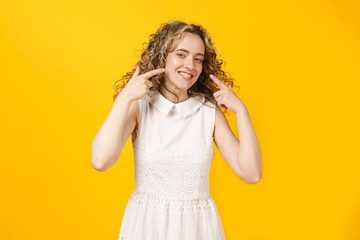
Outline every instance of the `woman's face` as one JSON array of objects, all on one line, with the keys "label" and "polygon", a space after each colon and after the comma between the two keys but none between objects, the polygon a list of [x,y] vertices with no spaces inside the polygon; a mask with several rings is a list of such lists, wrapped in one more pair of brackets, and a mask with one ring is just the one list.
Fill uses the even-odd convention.
[{"label": "woman's face", "polygon": [[196,82],[202,71],[202,64],[204,57],[205,51],[205,47],[201,37],[196,34],[185,32],[183,35],[183,39],[177,39],[173,42],[173,46],[177,46],[173,51],[169,53],[166,59],[165,66],[165,78],[164,78],[166,87],[177,92],[186,91]]}]

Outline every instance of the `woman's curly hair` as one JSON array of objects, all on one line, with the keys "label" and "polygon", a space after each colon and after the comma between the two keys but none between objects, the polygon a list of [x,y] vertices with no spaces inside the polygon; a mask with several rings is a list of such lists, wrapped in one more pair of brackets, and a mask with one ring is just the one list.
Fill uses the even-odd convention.
[{"label": "woman's curly hair", "polygon": [[[217,102],[212,94],[219,90],[218,86],[210,79],[209,75],[212,74],[222,81],[227,85],[234,86],[233,79],[228,72],[221,69],[222,64],[225,62],[217,57],[217,53],[209,36],[205,29],[201,25],[187,24],[181,21],[170,21],[160,26],[160,27],[156,33],[150,35],[148,43],[144,45],[140,59],[131,72],[127,72],[123,77],[115,82],[114,86],[115,92],[113,96],[114,102],[120,92],[131,78],[135,71],[137,64],[140,66],[141,74],[159,68],[165,68],[165,63],[168,53],[173,50],[172,45],[175,39],[182,38],[184,32],[188,32],[199,35],[204,42],[205,52],[202,71],[197,81],[188,90],[189,97],[197,95],[203,95],[205,99],[217,105]],[[153,85],[149,90],[157,90],[164,80],[162,74],[158,74],[149,79]],[[123,84],[116,84],[119,82]]]}]

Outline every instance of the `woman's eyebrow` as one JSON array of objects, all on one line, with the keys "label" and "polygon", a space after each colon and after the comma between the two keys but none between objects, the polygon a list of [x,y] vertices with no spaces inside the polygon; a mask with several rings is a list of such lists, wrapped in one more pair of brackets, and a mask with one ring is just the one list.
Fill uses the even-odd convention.
[{"label": "woman's eyebrow", "polygon": [[[187,53],[189,53],[189,51],[185,49],[176,49],[176,51],[183,51]],[[197,53],[194,55],[199,55],[203,56],[205,55],[201,53]]]}]

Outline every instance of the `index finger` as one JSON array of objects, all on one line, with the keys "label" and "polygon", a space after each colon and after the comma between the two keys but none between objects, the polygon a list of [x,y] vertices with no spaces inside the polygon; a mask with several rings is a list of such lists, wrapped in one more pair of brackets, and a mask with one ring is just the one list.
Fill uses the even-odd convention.
[{"label": "index finger", "polygon": [[163,68],[158,68],[160,69],[155,69],[145,73],[142,75],[147,79],[148,79],[153,76],[164,72],[166,70]]},{"label": "index finger", "polygon": [[210,78],[218,85],[220,89],[222,89],[228,86],[226,86],[226,85],[212,74],[210,74]]}]

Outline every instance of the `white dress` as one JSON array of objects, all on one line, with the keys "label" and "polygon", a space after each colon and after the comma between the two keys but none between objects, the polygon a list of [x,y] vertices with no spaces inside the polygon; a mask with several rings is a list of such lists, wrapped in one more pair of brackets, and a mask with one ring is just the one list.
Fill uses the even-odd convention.
[{"label": "white dress", "polygon": [[135,167],[135,189],[128,201],[123,217],[118,240],[224,240],[225,236],[221,220],[215,204],[209,192],[209,173],[214,154],[212,142],[215,119],[215,105],[208,101],[202,96],[191,97],[185,101],[175,104],[168,100],[157,91],[150,91],[150,95],[138,100],[140,112],[140,116],[137,137],[133,144]]}]

